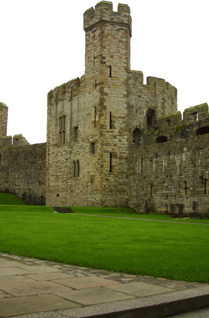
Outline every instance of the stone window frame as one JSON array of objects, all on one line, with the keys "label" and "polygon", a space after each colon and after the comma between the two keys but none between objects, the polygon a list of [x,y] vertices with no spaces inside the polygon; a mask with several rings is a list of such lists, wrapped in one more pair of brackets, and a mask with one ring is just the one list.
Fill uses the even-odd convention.
[{"label": "stone window frame", "polygon": [[73,129],[74,142],[78,142],[78,126],[75,126]]},{"label": "stone window frame", "polygon": [[73,163],[73,177],[75,178],[79,178],[80,174],[80,165],[79,160],[74,160]]},{"label": "stone window frame", "polygon": [[90,150],[91,154],[95,154],[95,142],[91,142],[90,145]]},{"label": "stone window frame", "polygon": [[65,115],[61,115],[60,117],[59,115],[59,145],[61,146],[66,144],[66,117]]}]

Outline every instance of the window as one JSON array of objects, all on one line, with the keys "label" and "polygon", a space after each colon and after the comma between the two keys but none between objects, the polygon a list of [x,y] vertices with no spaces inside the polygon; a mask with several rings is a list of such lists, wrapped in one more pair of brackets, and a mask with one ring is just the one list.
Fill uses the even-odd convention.
[{"label": "window", "polygon": [[153,127],[154,125],[155,117],[155,113],[154,109],[148,109],[147,112],[147,126],[149,127]]},{"label": "window", "polygon": [[167,136],[160,136],[156,139],[156,143],[162,143],[167,142]]},{"label": "window", "polygon": [[91,145],[91,154],[95,154],[95,142],[92,142]]},{"label": "window", "polygon": [[110,160],[109,171],[112,172],[112,153],[110,153]]},{"label": "window", "polygon": [[112,113],[110,111],[109,116],[109,128],[112,129]]},{"label": "window", "polygon": [[74,127],[74,141],[77,142],[78,140],[78,127]]},{"label": "window", "polygon": [[60,145],[64,145],[65,143],[65,125],[66,127],[65,115],[61,116],[59,118],[59,141]]},{"label": "window", "polygon": [[136,144],[140,145],[141,137],[141,132],[139,128],[136,128],[133,132],[133,142]]},{"label": "window", "polygon": [[187,185],[187,181],[184,181],[184,191],[186,196],[188,193],[188,189],[189,189]]},{"label": "window", "polygon": [[79,160],[75,161],[73,161],[73,177],[75,178],[79,177],[80,171]]},{"label": "window", "polygon": [[201,128],[197,129],[196,134],[199,135],[208,134],[209,132],[209,126],[202,126],[204,127],[199,127]]},{"label": "window", "polygon": [[109,77],[112,77],[112,66],[110,64],[109,73]]}]

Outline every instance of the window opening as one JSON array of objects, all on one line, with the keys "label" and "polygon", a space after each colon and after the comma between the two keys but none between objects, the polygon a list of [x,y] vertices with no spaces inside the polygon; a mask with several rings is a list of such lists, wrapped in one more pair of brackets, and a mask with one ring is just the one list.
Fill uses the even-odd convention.
[{"label": "window opening", "polygon": [[96,107],[94,107],[94,127],[96,127]]},{"label": "window opening", "polygon": [[185,195],[189,194],[188,193],[187,181],[184,181],[184,185]]},{"label": "window opening", "polygon": [[156,139],[156,143],[162,143],[167,142],[167,137],[165,136],[160,136]]},{"label": "window opening", "polygon": [[78,127],[74,127],[74,141],[77,142],[78,140]]},{"label": "window opening", "polygon": [[156,98],[156,83],[154,83],[154,95]]},{"label": "window opening", "polygon": [[194,118],[195,121],[198,121],[199,117],[198,119],[198,114],[199,113],[195,112],[191,114]]},{"label": "window opening", "polygon": [[207,179],[204,179],[204,194],[207,194]]},{"label": "window opening", "polygon": [[112,172],[112,153],[110,153],[110,162],[109,171]]},{"label": "window opening", "polygon": [[75,178],[79,177],[80,173],[80,171],[79,160],[75,161],[73,161],[73,177]]},{"label": "window opening", "polygon": [[141,158],[141,174],[143,171],[143,158]]},{"label": "window opening", "polygon": [[95,142],[94,142],[92,143],[91,144],[91,154],[95,154]]},{"label": "window opening", "polygon": [[147,112],[147,123],[148,127],[150,127],[154,125],[154,123],[155,111],[152,109],[148,109]]},{"label": "window opening", "polygon": [[208,134],[209,132],[209,126],[205,126],[203,127],[202,127],[198,129],[197,128],[196,134],[199,135]]},{"label": "window opening", "polygon": [[65,143],[65,132],[66,124],[65,117],[66,119],[65,115],[61,116],[59,118],[59,141],[60,145],[66,144]]},{"label": "window opening", "polygon": [[112,77],[112,66],[110,64],[109,71],[109,77]]},{"label": "window opening", "polygon": [[109,126],[111,130],[112,128],[112,113],[110,111],[109,118]]},{"label": "window opening", "polygon": [[77,170],[76,168],[77,172],[76,170],[77,174],[77,178],[78,176],[79,178],[80,172],[79,159],[78,161],[77,159],[77,168],[76,166]]},{"label": "window opening", "polygon": [[139,128],[136,128],[133,132],[133,142],[139,145],[140,145],[141,137],[141,132]]},{"label": "window opening", "polygon": [[169,120],[166,120],[167,126],[170,127],[171,122],[170,118]]}]

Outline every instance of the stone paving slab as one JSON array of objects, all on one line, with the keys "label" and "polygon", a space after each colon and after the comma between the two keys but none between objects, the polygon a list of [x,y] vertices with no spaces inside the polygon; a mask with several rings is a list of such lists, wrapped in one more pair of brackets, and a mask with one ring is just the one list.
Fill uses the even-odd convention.
[{"label": "stone paving slab", "polygon": [[71,288],[60,285],[52,282],[46,281],[29,281],[31,282],[13,283],[5,284],[0,284],[0,289],[5,292],[14,296],[34,295],[41,294],[45,294],[52,293],[54,294],[58,292],[63,293],[63,295],[71,290]]},{"label": "stone paving slab", "polygon": [[68,286],[75,289],[82,289],[98,287],[111,285],[120,284],[119,282],[115,282],[114,280],[107,279],[100,277],[95,276],[91,275],[93,276],[79,277],[67,279],[56,280],[56,283],[62,284],[63,285]]},{"label": "stone paving slab", "polygon": [[[59,281],[59,280],[64,282],[68,279],[72,277],[74,277],[67,274],[63,273],[59,271],[60,272],[53,272],[43,273],[37,274],[27,275],[27,279],[28,278],[39,281],[39,280],[46,281],[50,280],[53,281]],[[63,285],[65,285],[64,283]],[[66,285],[67,287],[67,284]]]},{"label": "stone paving slab", "polygon": [[55,292],[56,295],[63,297],[70,300],[81,304],[82,305],[89,305],[105,303],[113,302],[128,299],[134,298],[134,296],[114,291],[108,290],[106,288],[102,287],[98,287],[96,288],[87,288],[83,290],[77,290],[71,291],[67,293],[61,292]]},{"label": "stone paving slab", "polygon": [[0,317],[8,317],[16,315],[27,314],[37,312],[41,312],[45,311],[62,309],[66,308],[70,308],[78,306],[78,304],[72,302],[64,299],[60,297],[53,295],[44,294],[44,295],[27,296],[10,298],[0,299]]},{"label": "stone paving slab", "polygon": [[43,318],[92,317],[107,318],[133,318],[138,317],[149,318],[160,318],[186,311],[207,307],[209,303],[209,284],[191,283],[147,276],[136,275],[93,269],[34,259],[0,253],[0,317]]},{"label": "stone paving slab", "polygon": [[139,282],[135,283],[130,283],[117,285],[107,286],[107,288],[112,290],[124,293],[138,297],[142,297],[152,295],[166,293],[172,292],[173,290],[174,289],[153,285],[154,284],[149,284],[142,282]]}]

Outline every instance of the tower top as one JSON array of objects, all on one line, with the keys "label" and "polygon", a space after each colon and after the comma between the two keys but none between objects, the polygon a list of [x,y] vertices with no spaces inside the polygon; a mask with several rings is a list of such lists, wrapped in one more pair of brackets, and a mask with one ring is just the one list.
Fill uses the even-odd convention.
[{"label": "tower top", "polygon": [[98,3],[97,3],[95,7],[95,9],[92,7],[85,11],[84,16],[84,30],[87,31],[92,28],[97,24],[101,22],[106,22],[119,24],[124,25],[128,25],[130,31],[130,35],[131,37],[132,29],[132,23],[130,13],[130,8],[128,5],[124,4],[118,4],[118,10],[117,12],[113,11],[113,7],[112,2],[106,1],[102,1]]}]

